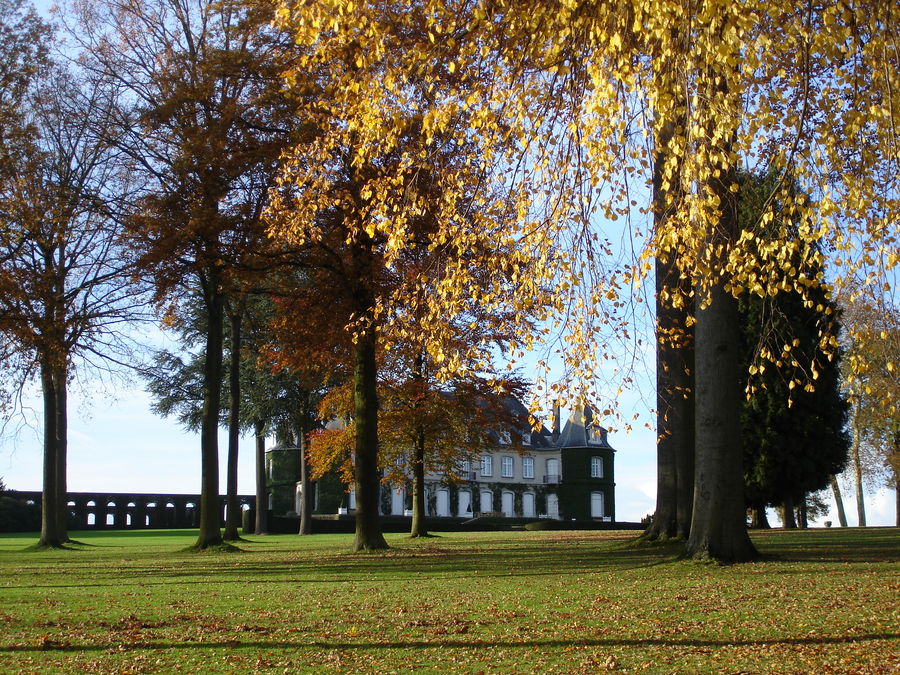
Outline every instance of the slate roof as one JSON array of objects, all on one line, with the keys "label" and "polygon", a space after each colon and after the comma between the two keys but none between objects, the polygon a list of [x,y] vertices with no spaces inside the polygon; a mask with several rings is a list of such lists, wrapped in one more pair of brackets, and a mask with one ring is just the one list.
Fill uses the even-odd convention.
[{"label": "slate roof", "polygon": [[554,446],[560,448],[569,448],[600,447],[612,449],[607,442],[607,434],[606,429],[594,423],[592,411],[589,407],[585,409],[576,408],[572,411],[559,437]]}]

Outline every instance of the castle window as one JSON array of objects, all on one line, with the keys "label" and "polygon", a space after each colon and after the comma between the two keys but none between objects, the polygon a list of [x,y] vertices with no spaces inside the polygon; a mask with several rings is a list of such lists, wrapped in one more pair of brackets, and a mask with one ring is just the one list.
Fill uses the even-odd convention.
[{"label": "castle window", "polygon": [[513,467],[514,469],[513,458],[510,456],[503,456],[501,460],[501,476],[505,478],[513,478]]},{"label": "castle window", "polygon": [[522,460],[522,468],[523,478],[534,478],[534,458],[530,457],[524,457]]},{"label": "castle window", "polygon": [[483,455],[481,458],[481,473],[482,477],[488,477],[492,476],[493,470],[493,461],[492,456],[488,455]]},{"label": "castle window", "polygon": [[601,457],[591,457],[591,478],[603,478],[603,463]]}]

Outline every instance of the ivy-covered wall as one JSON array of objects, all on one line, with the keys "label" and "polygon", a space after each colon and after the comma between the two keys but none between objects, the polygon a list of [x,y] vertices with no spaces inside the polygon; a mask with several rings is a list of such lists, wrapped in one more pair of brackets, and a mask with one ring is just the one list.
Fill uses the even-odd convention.
[{"label": "ivy-covered wall", "polygon": [[[490,490],[492,494],[492,512],[502,513],[502,492],[511,492],[514,496],[514,513],[519,518],[523,512],[523,500],[522,495],[527,492],[535,493],[535,515],[546,512],[546,492],[554,490],[556,486],[546,486],[541,483],[508,483],[496,482],[488,483],[472,481],[456,483],[439,486],[449,490],[450,516],[458,516],[460,503],[459,494],[461,490],[470,492],[472,515],[481,511],[480,495],[482,491]],[[436,506],[436,490],[440,488],[436,484],[432,484],[432,488],[435,492],[435,500],[433,506]],[[431,514],[436,513],[435,509],[428,512]],[[433,503],[429,502],[430,509]]]},{"label": "ivy-covered wall", "polygon": [[276,516],[295,511],[296,501],[296,484],[300,477],[299,452],[296,448],[287,448],[275,446],[266,452],[267,489],[272,496],[272,511]]},{"label": "ivy-covered wall", "polygon": [[[604,492],[604,515],[615,521],[615,500],[613,459],[614,451],[607,448],[587,447],[589,448],[563,448],[561,452],[562,482],[559,488],[559,503],[560,517],[565,520],[575,519],[580,520],[591,520],[591,492]],[[601,457],[603,462],[603,478],[591,478],[591,461],[592,457]]]}]

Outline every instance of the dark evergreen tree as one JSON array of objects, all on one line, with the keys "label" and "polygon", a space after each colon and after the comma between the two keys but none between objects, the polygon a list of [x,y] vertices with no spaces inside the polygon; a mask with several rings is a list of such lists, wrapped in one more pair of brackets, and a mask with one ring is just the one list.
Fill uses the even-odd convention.
[{"label": "dark evergreen tree", "polygon": [[[840,391],[840,353],[824,354],[820,347],[823,341],[835,344],[839,329],[839,315],[824,286],[810,285],[806,300],[796,293],[780,293],[773,297],[745,293],[740,302],[744,362],[742,372],[751,372],[750,395],[744,402],[741,417],[744,446],[744,472],[747,505],[755,509],[783,505],[786,525],[790,526],[795,506],[801,505],[807,494],[828,487],[832,476],[842,470],[846,462],[849,444],[846,430],[848,406]],[[744,175],[741,182],[741,217],[746,227],[752,227],[760,237],[766,235],[756,223],[764,200],[772,197],[777,178]],[[798,271],[813,279],[822,274],[820,266]],[[793,228],[791,222],[775,222],[766,227]],[[767,359],[757,357],[761,353],[772,355]]]}]

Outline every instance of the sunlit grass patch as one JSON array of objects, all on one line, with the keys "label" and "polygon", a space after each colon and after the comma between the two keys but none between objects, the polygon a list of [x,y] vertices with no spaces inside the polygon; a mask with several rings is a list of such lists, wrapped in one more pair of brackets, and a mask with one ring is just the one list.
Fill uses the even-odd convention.
[{"label": "sunlit grass patch", "polygon": [[1,672],[247,672],[262,671],[407,672],[411,671],[592,672],[609,670],[664,672],[894,672],[898,667],[899,532],[895,529],[754,533],[755,544],[768,556],[764,562],[720,567],[681,561],[673,547],[633,548],[626,544],[637,532],[522,532],[444,533],[428,540],[388,534],[391,550],[375,554],[349,554],[351,535],[246,537],[241,554],[185,552],[197,535],[191,531],[78,532],[79,547],[63,551],[25,551],[35,535],[0,535],[0,665]]}]

